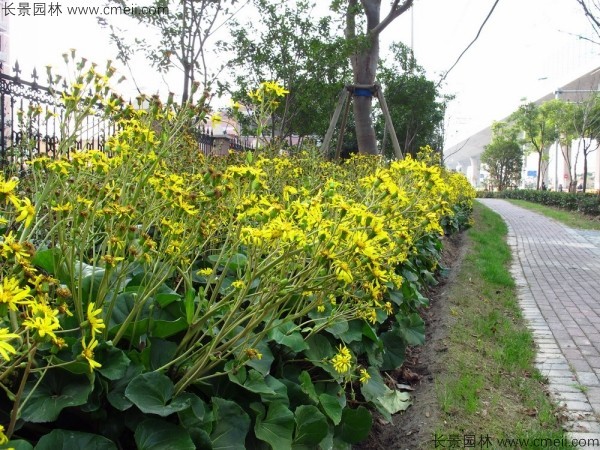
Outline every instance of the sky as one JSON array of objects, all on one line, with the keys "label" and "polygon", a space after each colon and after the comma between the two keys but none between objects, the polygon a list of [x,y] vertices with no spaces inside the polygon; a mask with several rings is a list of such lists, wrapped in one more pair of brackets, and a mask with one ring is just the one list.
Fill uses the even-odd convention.
[{"label": "sky", "polygon": [[[600,65],[600,46],[578,38],[577,35],[592,36],[591,28],[575,0],[499,0],[497,7],[476,41],[442,84],[443,93],[456,96],[448,106],[446,122],[446,143],[449,147],[488,126],[495,120],[501,120],[517,108],[522,98],[535,100],[571,80]],[[18,3],[27,3],[33,7],[33,2],[14,2],[16,15],[10,17],[11,61],[18,60],[25,79],[35,65],[42,74],[47,64],[59,69],[65,66],[61,54],[72,48],[77,49],[77,54],[100,64],[115,58],[116,50],[110,45],[106,31],[101,29],[94,14],[68,14],[68,6],[103,6],[101,0],[46,0],[46,15],[18,16]],[[418,63],[425,68],[430,78],[437,82],[474,38],[495,0],[415,0],[413,11],[405,14],[392,23],[381,37],[383,49],[392,41],[399,41],[412,46]],[[165,79],[139,59],[133,66],[133,74],[117,65],[130,81],[133,77],[144,93],[165,93],[176,89],[180,77],[175,74]],[[131,23],[127,17],[112,15],[111,19],[124,26]],[[51,3],[60,5],[61,12],[52,16],[48,13]],[[125,94],[133,91],[132,83],[119,87]],[[139,36],[149,32],[139,29],[132,34]],[[320,0],[319,6],[324,12],[327,2]],[[145,0],[140,0],[130,5],[143,5]],[[382,12],[387,12],[383,1]]]}]

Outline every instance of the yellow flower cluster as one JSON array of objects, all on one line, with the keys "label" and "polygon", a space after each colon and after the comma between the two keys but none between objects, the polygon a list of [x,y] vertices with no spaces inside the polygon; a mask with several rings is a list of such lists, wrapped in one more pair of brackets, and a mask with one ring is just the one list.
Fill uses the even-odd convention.
[{"label": "yellow flower cluster", "polygon": [[253,100],[258,103],[262,103],[266,100],[275,101],[276,98],[283,97],[290,92],[285,89],[276,81],[266,81],[261,83],[259,87],[255,90],[248,91],[248,96]]}]

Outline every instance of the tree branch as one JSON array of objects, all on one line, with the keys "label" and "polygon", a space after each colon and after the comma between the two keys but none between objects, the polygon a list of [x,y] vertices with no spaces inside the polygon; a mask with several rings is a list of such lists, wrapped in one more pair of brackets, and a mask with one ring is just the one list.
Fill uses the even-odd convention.
[{"label": "tree branch", "polygon": [[400,6],[400,0],[394,0],[392,7],[389,13],[379,24],[368,32],[373,36],[375,36],[379,34],[391,23],[397,18],[413,6],[413,0],[405,0]]}]

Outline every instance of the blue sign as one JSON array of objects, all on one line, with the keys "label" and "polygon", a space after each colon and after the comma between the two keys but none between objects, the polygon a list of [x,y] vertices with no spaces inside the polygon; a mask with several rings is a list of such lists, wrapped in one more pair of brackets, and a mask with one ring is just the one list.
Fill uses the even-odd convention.
[{"label": "blue sign", "polygon": [[527,173],[527,177],[536,177],[537,175],[537,171],[535,170],[528,170]]}]

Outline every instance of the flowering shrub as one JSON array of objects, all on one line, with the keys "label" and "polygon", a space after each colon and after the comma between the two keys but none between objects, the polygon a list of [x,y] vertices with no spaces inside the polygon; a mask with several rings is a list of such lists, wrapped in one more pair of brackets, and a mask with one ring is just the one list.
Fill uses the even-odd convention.
[{"label": "flowering shrub", "polygon": [[[448,230],[465,224],[458,211],[469,211],[474,193],[462,177],[421,161],[408,159],[387,164],[378,158],[358,156],[339,166],[307,152],[288,158],[236,153],[226,158],[204,158],[190,143],[185,131],[190,119],[204,107],[164,105],[152,100],[148,108],[139,111],[123,105],[106,112],[115,115],[120,130],[107,145],[111,157],[93,150],[53,160],[44,157],[32,162],[30,176],[21,182],[0,177],[0,378],[3,388],[1,421],[0,440],[26,448],[61,448],[63,440],[101,448],[237,448],[346,447],[365,438],[370,430],[370,412],[345,392],[355,392],[387,417],[409,405],[406,395],[386,387],[379,372],[401,366],[406,346],[423,342],[425,328],[417,310],[428,302],[420,293],[423,285],[434,280],[445,223]],[[68,98],[75,123],[90,112]]]}]

